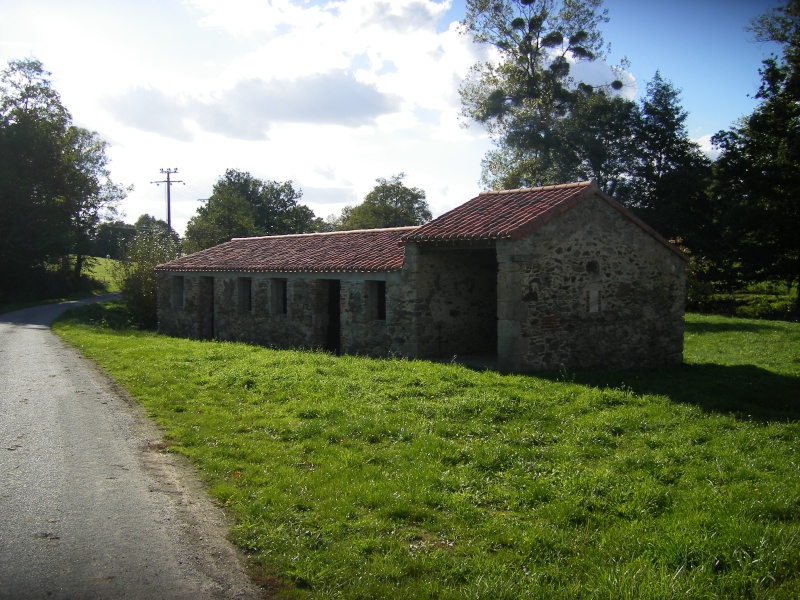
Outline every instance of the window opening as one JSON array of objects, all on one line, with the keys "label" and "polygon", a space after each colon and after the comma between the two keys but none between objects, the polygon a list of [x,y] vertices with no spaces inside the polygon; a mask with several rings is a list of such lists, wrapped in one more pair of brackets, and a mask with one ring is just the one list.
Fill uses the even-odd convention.
[{"label": "window opening", "polygon": [[367,281],[368,308],[368,318],[371,320],[386,320],[386,282],[382,280],[378,281]]},{"label": "window opening", "polygon": [[271,301],[272,303],[271,310],[272,314],[276,315],[283,314],[288,314],[288,304],[287,279],[272,279]]},{"label": "window opening", "polygon": [[238,278],[238,300],[239,310],[242,312],[251,312],[252,308],[252,278]]},{"label": "window opening", "polygon": [[174,276],[172,279],[172,298],[171,303],[173,308],[183,308],[185,303],[184,284],[184,276]]}]

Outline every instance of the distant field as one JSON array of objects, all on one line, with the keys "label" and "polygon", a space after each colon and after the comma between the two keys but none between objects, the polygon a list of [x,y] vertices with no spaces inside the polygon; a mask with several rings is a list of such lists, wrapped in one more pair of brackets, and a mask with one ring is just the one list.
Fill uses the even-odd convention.
[{"label": "distant field", "polygon": [[685,366],[666,370],[615,374],[550,373],[543,376],[504,375],[431,362],[338,357],[312,352],[278,351],[241,344],[182,340],[115,327],[118,308],[98,305],[72,313],[54,327],[58,333],[98,362],[140,401],[165,431],[173,451],[186,455],[198,466],[215,498],[236,518],[231,538],[250,555],[259,579],[281,598],[799,598],[800,587],[800,324],[687,315]]},{"label": "distant field", "polygon": [[[7,303],[0,303],[0,314],[20,309],[43,304],[79,299],[109,292],[120,292],[119,287],[113,278],[113,265],[116,261],[98,257],[90,259],[90,264],[83,269],[83,276],[96,280],[99,285],[88,285],[84,279],[81,291],[68,292],[64,289],[75,289],[71,282],[66,286],[57,280],[49,286],[50,292],[44,291],[37,293],[29,293],[23,298],[17,298]],[[62,292],[53,292],[54,289]]]},{"label": "distant field", "polygon": [[113,274],[113,266],[118,261],[99,257],[92,258],[93,263],[87,270],[87,275],[101,282],[105,287],[105,291],[110,292],[120,292],[118,284],[114,281]]}]

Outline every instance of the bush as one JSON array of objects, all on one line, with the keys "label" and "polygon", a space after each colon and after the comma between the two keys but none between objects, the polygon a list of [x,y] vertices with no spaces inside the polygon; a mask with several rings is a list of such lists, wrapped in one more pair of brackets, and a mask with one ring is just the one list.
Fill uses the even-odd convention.
[{"label": "bush", "polygon": [[133,324],[144,329],[155,329],[157,325],[157,282],[154,267],[180,256],[180,244],[173,233],[156,229],[148,229],[138,233],[127,247],[126,258],[115,265],[113,275],[122,293],[122,302]]},{"label": "bush", "polygon": [[799,320],[794,308],[797,289],[787,290],[784,285],[771,282],[752,283],[742,290],[727,293],[715,292],[687,296],[687,310],[733,317],[793,321]]}]

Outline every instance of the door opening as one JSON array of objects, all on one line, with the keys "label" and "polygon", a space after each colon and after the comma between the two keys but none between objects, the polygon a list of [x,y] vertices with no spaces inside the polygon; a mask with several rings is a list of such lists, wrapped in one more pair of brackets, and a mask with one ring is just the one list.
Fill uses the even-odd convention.
[{"label": "door opening", "polygon": [[209,340],[214,339],[214,278],[208,276],[200,277],[199,284],[200,284],[198,308],[198,338],[202,340]]},{"label": "door opening", "polygon": [[328,287],[327,310],[328,324],[325,343],[325,349],[338,355],[341,350],[341,331],[340,302],[341,282],[338,280],[328,280]]}]

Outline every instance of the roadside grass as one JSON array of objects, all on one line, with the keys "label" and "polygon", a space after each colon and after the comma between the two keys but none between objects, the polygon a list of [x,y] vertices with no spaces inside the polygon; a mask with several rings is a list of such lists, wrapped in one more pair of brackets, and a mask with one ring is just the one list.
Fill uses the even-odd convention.
[{"label": "roadside grass", "polygon": [[446,364],[395,359],[378,360],[313,352],[279,351],[241,344],[174,339],[120,327],[125,317],[115,305],[96,305],[70,312],[54,326],[58,333],[100,364],[140,402],[164,430],[172,451],[186,455],[200,468],[212,494],[236,519],[230,537],[247,552],[260,577],[279,598],[740,598],[800,598],[800,324],[687,315],[685,365],[674,369],[610,374],[551,373],[544,376],[507,375]]}]

